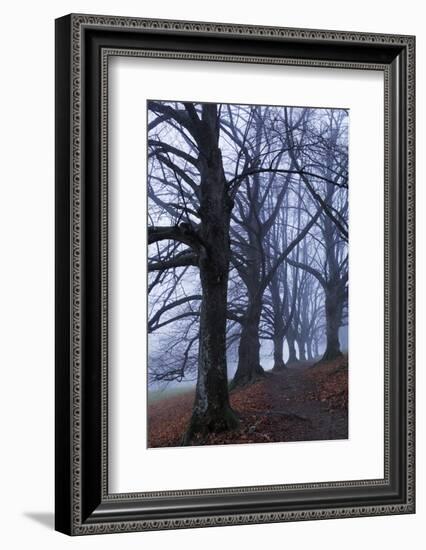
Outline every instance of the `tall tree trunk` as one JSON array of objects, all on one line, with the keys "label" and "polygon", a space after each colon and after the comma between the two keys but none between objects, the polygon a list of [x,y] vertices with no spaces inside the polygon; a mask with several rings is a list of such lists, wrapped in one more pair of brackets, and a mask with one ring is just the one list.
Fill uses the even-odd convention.
[{"label": "tall tree trunk", "polygon": [[261,313],[261,302],[255,298],[249,305],[247,309],[244,321],[243,321],[238,354],[238,366],[230,387],[232,389],[239,386],[251,383],[260,377],[264,375],[264,371],[260,363],[260,347],[259,328]]},{"label": "tall tree trunk", "polygon": [[289,350],[289,353],[288,364],[296,363],[298,362],[298,358],[296,352],[295,343],[295,339],[292,334],[291,335],[290,332],[287,335],[287,342]]},{"label": "tall tree trunk", "polygon": [[226,341],[225,337],[226,319],[227,277],[219,274],[217,270],[218,266],[206,261],[204,267],[200,269],[203,293],[200,315],[200,333],[198,374],[195,399],[191,420],[184,439],[184,444],[191,444],[202,443],[206,435],[213,432],[219,432],[234,428],[238,425],[238,421],[229,404],[226,353]]},{"label": "tall tree trunk", "polygon": [[303,339],[298,337],[297,342],[299,353],[299,360],[302,361],[306,361],[305,347],[305,343]]},{"label": "tall tree trunk", "polygon": [[273,335],[274,357],[274,361],[273,370],[278,371],[286,369],[283,352],[285,332],[286,328],[284,324],[283,311],[279,289],[276,285],[271,285],[271,291],[273,302],[274,315],[273,316],[274,323],[273,324]]},{"label": "tall tree trunk", "polygon": [[[204,147],[205,154],[200,156],[200,214],[201,222],[199,234],[203,249],[199,262],[200,275],[202,290],[202,300],[200,314],[200,328],[198,373],[194,405],[189,425],[182,444],[194,444],[201,443],[209,433],[223,431],[235,428],[238,424],[238,420],[229,403],[226,352],[226,334],[227,292],[230,254],[229,229],[232,202],[227,193],[221,154],[218,144],[218,136]],[[205,116],[214,118],[210,123],[210,131],[214,126],[216,118],[215,112],[207,112]],[[207,109],[217,107],[208,104]]]},{"label": "tall tree trunk", "polygon": [[273,370],[278,371],[286,369],[286,366],[284,360],[283,351],[284,339],[284,335],[282,333],[274,335],[273,343],[274,347],[274,363]]},{"label": "tall tree trunk", "polygon": [[[283,316],[284,314],[285,295],[282,296],[280,291],[279,274],[277,273],[271,282],[270,289],[272,299],[273,315],[273,335],[274,357],[274,361],[273,370],[280,371],[286,368],[283,354],[284,340],[286,329]],[[285,264],[284,269],[285,270],[284,279],[287,285],[287,264]]]},{"label": "tall tree trunk", "polygon": [[309,361],[312,361],[313,359],[312,347],[312,343],[311,341],[307,341],[306,343],[307,357]]},{"label": "tall tree trunk", "polygon": [[340,285],[329,285],[325,290],[325,302],[326,324],[326,339],[327,337],[326,349],[321,360],[322,361],[330,361],[342,355],[340,348],[339,335],[339,328],[340,328],[343,303],[341,298]]},{"label": "tall tree trunk", "polygon": [[317,358],[319,355],[319,350],[318,339],[316,338],[314,338],[313,345],[313,354],[314,358]]}]

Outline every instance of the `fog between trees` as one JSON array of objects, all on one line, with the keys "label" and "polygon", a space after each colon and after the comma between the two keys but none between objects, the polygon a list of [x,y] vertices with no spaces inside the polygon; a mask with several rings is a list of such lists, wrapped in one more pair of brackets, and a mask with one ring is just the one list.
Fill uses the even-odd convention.
[{"label": "fog between trees", "polygon": [[[192,443],[205,434],[234,428],[239,421],[229,405],[229,390],[251,383],[266,375],[260,359],[269,353],[274,371],[286,370],[286,364],[306,360],[316,362],[332,360],[342,353],[339,333],[347,323],[348,277],[348,111],[338,109],[238,105],[148,101],[148,329],[149,333],[148,376],[150,387],[196,379],[195,405],[183,443]],[[230,381],[227,364],[230,360],[237,365]]]}]

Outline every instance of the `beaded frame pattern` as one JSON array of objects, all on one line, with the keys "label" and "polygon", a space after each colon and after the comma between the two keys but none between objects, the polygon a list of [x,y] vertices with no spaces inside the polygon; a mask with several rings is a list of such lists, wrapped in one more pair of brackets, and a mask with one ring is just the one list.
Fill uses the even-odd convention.
[{"label": "beaded frame pattern", "polygon": [[[255,26],[86,15],[72,15],[71,110],[72,115],[71,232],[72,254],[71,258],[72,284],[71,370],[72,400],[71,436],[72,452],[72,533],[76,535],[258,523],[412,513],[414,509],[414,271],[414,163],[415,103],[414,80],[415,76],[414,37],[407,36]],[[195,33],[210,33],[215,35],[284,38],[353,43],[403,45],[407,51],[407,189],[407,357],[407,498],[405,504],[397,505],[334,508],[313,510],[205,516],[175,519],[110,522],[83,524],[81,514],[81,273],[82,212],[81,135],[81,39],[83,27],[95,27],[127,29],[189,31]],[[387,168],[389,159],[390,125],[389,68],[385,65],[309,60],[202,54],[133,50],[105,49],[102,53],[101,151],[102,271],[101,289],[102,297],[102,446],[103,450],[102,491],[104,500],[134,500],[149,496],[220,494],[242,494],[260,490],[284,490],[387,485],[389,473],[389,347],[388,320],[389,283],[388,276],[390,241],[387,229],[390,219],[388,190],[389,176]],[[108,348],[107,344],[108,296],[108,272],[107,168],[108,158],[107,133],[108,111],[108,58],[114,55],[214,61],[236,61],[244,63],[264,63],[354,69],[383,70],[385,80],[385,276],[385,390],[384,479],[289,485],[284,485],[144,493],[108,494],[107,433],[108,409]]]}]

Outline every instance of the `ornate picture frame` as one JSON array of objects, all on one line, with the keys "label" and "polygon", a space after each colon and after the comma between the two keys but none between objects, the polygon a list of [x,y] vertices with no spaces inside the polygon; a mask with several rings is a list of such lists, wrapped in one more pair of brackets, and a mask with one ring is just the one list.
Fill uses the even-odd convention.
[{"label": "ornate picture frame", "polygon": [[[414,404],[414,273],[415,37],[407,36],[210,23],[72,14],[56,20],[56,439],[56,530],[71,535],[78,535],[181,528],[415,513]],[[384,414],[384,477],[377,479],[165,491],[110,493],[108,487],[108,116],[108,61],[113,56],[202,60],[382,71],[384,78],[384,160],[385,264],[384,282],[385,309]]]}]

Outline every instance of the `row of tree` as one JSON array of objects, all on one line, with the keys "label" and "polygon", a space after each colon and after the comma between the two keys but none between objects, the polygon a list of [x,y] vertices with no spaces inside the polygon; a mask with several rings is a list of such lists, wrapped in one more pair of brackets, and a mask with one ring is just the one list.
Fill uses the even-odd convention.
[{"label": "row of tree", "polygon": [[237,367],[229,389],[252,382],[265,374],[261,362],[261,343],[269,340],[273,349],[274,369],[285,369],[284,351],[286,343],[289,363],[300,360],[317,358],[322,350],[322,360],[332,360],[340,354],[339,329],[346,323],[348,268],[348,115],[345,110],[150,101],[148,105],[148,168],[149,376],[151,381],[182,381],[195,376],[197,381],[192,417],[185,438],[185,444],[200,440],[205,434],[234,428],[238,421],[229,404],[227,358],[232,352],[237,358]]}]

